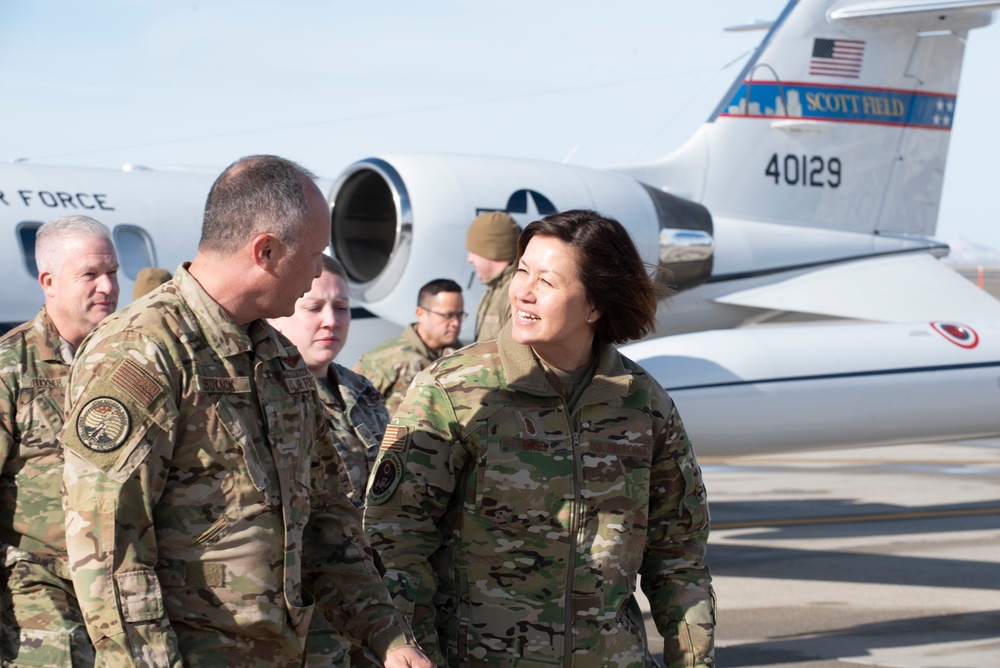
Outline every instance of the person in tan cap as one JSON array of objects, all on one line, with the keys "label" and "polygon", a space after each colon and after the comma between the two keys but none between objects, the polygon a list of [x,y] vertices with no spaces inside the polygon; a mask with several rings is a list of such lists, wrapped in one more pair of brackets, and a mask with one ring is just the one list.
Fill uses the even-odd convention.
[{"label": "person in tan cap", "polygon": [[165,269],[153,267],[145,267],[138,272],[134,283],[132,297],[133,301],[147,294],[172,278],[171,274]]},{"label": "person in tan cap", "polygon": [[491,211],[480,214],[472,222],[468,230],[466,246],[468,251],[467,261],[473,265],[476,273],[483,284],[487,286],[477,311],[475,338],[477,342],[495,338],[510,316],[510,304],[507,293],[508,288],[515,271],[514,261],[517,253],[517,244],[520,228],[510,215],[502,211]]}]

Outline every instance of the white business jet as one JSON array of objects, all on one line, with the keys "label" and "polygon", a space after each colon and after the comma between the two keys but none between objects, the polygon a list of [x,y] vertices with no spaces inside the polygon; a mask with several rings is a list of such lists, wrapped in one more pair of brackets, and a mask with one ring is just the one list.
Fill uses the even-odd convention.
[{"label": "white business jet", "polygon": [[[989,24],[1000,1],[793,0],[771,25],[765,39],[710,118],[680,150],[652,164],[601,170],[538,161],[442,154],[378,156],[353,163],[336,180],[320,180],[332,207],[332,249],[350,273],[355,318],[344,364],[412,320],[418,286],[435,277],[470,275],[463,243],[468,222],[483,210],[508,210],[522,225],[553,211],[592,207],[625,223],[647,261],[669,270],[679,293],[662,311],[655,336],[622,350],[652,372],[675,399],[699,454],[724,455],[806,448],[968,438],[1000,435],[1000,303],[939,262],[949,248],[933,238],[965,41],[970,31]],[[34,230],[45,220],[70,213],[89,213],[112,228],[122,263],[123,294],[143,265],[173,269],[196,252],[205,195],[218,172],[129,169],[116,171],[15,164],[0,166],[0,221],[10,237],[0,248],[4,268],[0,323],[9,326],[32,318],[42,300],[33,265]],[[475,305],[481,288],[476,284],[466,298]]]},{"label": "white business jet", "polygon": [[467,223],[481,210],[506,210],[523,224],[553,211],[585,207],[613,216],[628,227],[647,261],[670,270],[680,293],[661,311],[657,334],[622,350],[649,370],[673,395],[699,453],[722,455],[841,445],[868,445],[1000,435],[1000,303],[938,261],[949,249],[934,237],[965,40],[971,30],[990,24],[999,1],[798,0],[789,3],[708,121],[676,152],[652,164],[600,170],[526,160],[437,154],[380,156],[353,163],[333,185],[333,249],[349,269],[356,300],[381,317],[404,324],[412,312],[415,287],[436,276],[459,271]]}]

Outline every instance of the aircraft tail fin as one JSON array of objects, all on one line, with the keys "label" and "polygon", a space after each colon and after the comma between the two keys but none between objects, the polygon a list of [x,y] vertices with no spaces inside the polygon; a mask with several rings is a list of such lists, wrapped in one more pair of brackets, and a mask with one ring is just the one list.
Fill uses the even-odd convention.
[{"label": "aircraft tail fin", "polygon": [[705,204],[715,215],[865,233],[931,236],[935,231],[965,41],[970,30],[990,24],[1000,2],[967,1],[873,0],[852,3],[839,0],[792,0],[773,25],[759,48],[711,117],[684,146],[656,163],[618,170],[649,184]]}]

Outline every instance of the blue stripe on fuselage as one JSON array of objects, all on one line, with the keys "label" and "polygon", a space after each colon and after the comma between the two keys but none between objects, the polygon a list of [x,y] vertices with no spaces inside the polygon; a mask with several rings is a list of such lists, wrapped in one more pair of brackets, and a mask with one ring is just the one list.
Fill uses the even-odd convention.
[{"label": "blue stripe on fuselage", "polygon": [[724,109],[722,115],[728,117],[772,118],[868,123],[950,130],[955,109],[956,97],[952,95],[913,92],[900,90],[792,83],[758,82],[744,82],[737,90],[731,101]]}]

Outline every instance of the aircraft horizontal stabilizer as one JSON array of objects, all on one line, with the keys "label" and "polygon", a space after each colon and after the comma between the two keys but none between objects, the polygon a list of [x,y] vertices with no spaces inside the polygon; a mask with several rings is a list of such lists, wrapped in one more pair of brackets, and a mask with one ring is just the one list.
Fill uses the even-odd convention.
[{"label": "aircraft horizontal stabilizer", "polygon": [[816,314],[831,317],[881,322],[907,322],[937,320],[954,320],[965,321],[984,318],[1000,318],[1000,302],[930,255],[921,253],[861,260],[812,271],[785,280],[716,297],[714,302],[762,309]]},{"label": "aircraft horizontal stabilizer", "polygon": [[836,9],[830,12],[830,19],[839,20],[863,18],[899,18],[929,14],[965,12],[979,12],[1000,9],[1000,2],[985,0],[959,0],[931,2],[914,2],[910,0],[884,0],[873,2],[868,2]]}]

